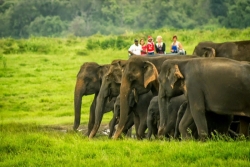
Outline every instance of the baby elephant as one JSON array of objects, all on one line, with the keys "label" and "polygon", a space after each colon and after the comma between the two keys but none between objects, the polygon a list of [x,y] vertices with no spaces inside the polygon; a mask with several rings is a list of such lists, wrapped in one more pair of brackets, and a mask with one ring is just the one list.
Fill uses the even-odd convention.
[{"label": "baby elephant", "polygon": [[[156,139],[157,137],[158,129],[160,117],[159,110],[158,102],[158,98],[157,96],[152,99],[148,108],[148,112],[147,121],[148,131],[147,138],[150,139],[153,133]],[[173,136],[174,134],[177,116],[178,111],[180,106],[185,102],[186,102],[186,97],[185,99],[184,95],[180,95],[182,96],[178,96],[171,99],[169,105],[168,104],[167,109],[170,114],[170,118],[165,118],[165,122],[167,126],[168,130],[170,133],[166,133],[165,136]],[[166,112],[168,111],[164,111]]]},{"label": "baby elephant", "polygon": [[[118,124],[120,116],[120,97],[119,95],[116,99],[114,106],[114,112],[112,120],[110,122],[109,127],[110,129],[109,138],[111,138],[115,130],[115,125]],[[134,124],[134,113],[132,112],[130,112],[128,117],[127,121],[123,130],[123,134],[125,134],[126,135]]]},{"label": "baby elephant", "polygon": [[[147,111],[150,101],[153,97],[153,95],[151,91],[150,92],[140,95],[139,95],[137,99],[134,94],[130,94],[131,98],[130,97],[129,108],[129,114],[127,120],[123,129],[123,133],[126,133],[129,128],[134,124],[135,125],[136,137],[138,140],[145,138],[145,132],[147,128]],[[114,128],[115,124],[119,122],[120,116],[120,96],[118,96],[115,103],[114,108],[114,113],[110,126],[110,136],[108,137],[111,137],[114,131]]]},{"label": "baby elephant", "polygon": [[148,109],[147,122],[148,129],[147,138],[150,139],[152,135],[152,134],[157,138],[158,129],[160,117],[159,112],[158,100],[158,96],[155,96],[150,102]]}]

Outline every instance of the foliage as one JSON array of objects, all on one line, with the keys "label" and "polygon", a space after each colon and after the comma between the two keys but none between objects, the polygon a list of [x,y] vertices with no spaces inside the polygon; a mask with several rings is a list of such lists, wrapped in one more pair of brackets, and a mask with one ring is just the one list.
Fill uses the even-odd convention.
[{"label": "foliage", "polygon": [[66,26],[64,22],[63,23],[59,16],[46,16],[48,17],[38,16],[40,17],[36,17],[34,21],[32,21],[28,27],[28,32],[30,35],[37,36],[48,36],[52,37],[55,36],[59,36],[61,32],[65,31],[67,27]]},{"label": "foliage", "polygon": [[97,0],[93,1],[89,0],[45,0],[41,1],[17,0],[0,0],[0,37],[25,38],[32,36],[64,37],[72,34],[76,36],[90,36],[97,33],[107,35],[122,34],[128,31],[138,32],[142,30],[166,28],[185,29],[203,29],[204,27],[219,28],[223,27],[230,28],[239,28],[243,29],[249,27],[250,23],[249,18],[250,0],[226,0],[222,1],[212,0],[179,0],[177,3],[176,0],[104,0]]},{"label": "foliage", "polygon": [[[226,41],[247,40],[250,33],[250,28],[240,30],[238,29],[229,29],[221,28],[215,29],[212,27],[204,27],[203,30],[196,29],[192,30],[187,30],[167,29],[163,28],[158,30],[151,30],[139,31],[138,33],[128,32],[124,34],[116,36],[112,35],[106,36],[98,33],[88,38],[80,38],[73,34],[70,35],[66,38],[57,38],[37,37],[33,36],[28,39],[20,39],[16,40],[12,38],[3,38],[0,42],[1,47],[0,49],[0,53],[9,54],[31,53],[46,54],[62,54],[70,50],[78,55],[87,55],[91,52],[97,50],[126,50],[132,44],[134,39],[146,39],[148,35],[152,35],[154,39],[160,34],[163,38],[164,42],[169,45],[174,34],[178,35],[178,40],[181,41],[186,51],[191,54],[195,45],[200,41],[207,41],[222,42]],[[222,41],[217,39],[218,35]],[[42,27],[40,30],[42,31]]]}]

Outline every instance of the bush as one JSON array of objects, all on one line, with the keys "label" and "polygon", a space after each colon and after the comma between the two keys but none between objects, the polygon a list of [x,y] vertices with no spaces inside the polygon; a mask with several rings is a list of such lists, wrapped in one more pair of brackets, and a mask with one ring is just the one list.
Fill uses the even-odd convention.
[{"label": "bush", "polygon": [[107,39],[101,42],[101,48],[104,50],[110,48],[116,48],[116,39],[110,38],[108,39]]},{"label": "bush", "polygon": [[100,43],[99,40],[93,41],[95,40],[89,39],[88,38],[86,46],[87,50],[92,50],[96,49],[100,47]]}]

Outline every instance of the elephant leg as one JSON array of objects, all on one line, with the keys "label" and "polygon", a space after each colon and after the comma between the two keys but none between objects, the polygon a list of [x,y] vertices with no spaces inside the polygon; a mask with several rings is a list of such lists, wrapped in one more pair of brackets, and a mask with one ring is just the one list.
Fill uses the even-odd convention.
[{"label": "elephant leg", "polygon": [[131,137],[132,135],[132,127],[128,129],[126,133],[127,138],[128,137]]},{"label": "elephant leg", "polygon": [[188,130],[189,126],[193,123],[193,118],[190,111],[189,106],[187,106],[186,111],[185,111],[183,116],[179,124],[179,130],[181,134],[182,138],[190,138],[190,135],[187,130]]},{"label": "elephant leg", "polygon": [[157,123],[155,124],[153,124],[152,128],[152,132],[155,138],[158,138],[158,134],[157,136],[158,132],[158,128]]},{"label": "elephant leg", "polygon": [[[151,114],[154,114],[149,111],[148,113],[147,120],[147,125],[148,129],[147,138],[150,139],[154,130],[153,127],[154,129],[153,125],[154,127],[153,123],[154,125],[153,120],[154,122],[153,117],[153,115]],[[157,132],[156,133],[157,135]]]},{"label": "elephant leg", "polygon": [[152,131],[153,127],[152,123],[149,119],[147,122],[148,129],[147,138],[147,139],[151,140],[150,139],[152,135],[152,133],[153,129]]},{"label": "elephant leg", "polygon": [[128,117],[128,119],[125,125],[124,129],[128,129],[127,130],[126,136],[128,137],[131,137],[132,135],[132,127],[134,124],[134,114],[132,113],[130,113]]},{"label": "elephant leg", "polygon": [[137,114],[134,114],[134,122],[136,134],[137,139],[139,139],[139,136],[138,131],[140,122],[139,117]]},{"label": "elephant leg", "polygon": [[140,122],[138,132],[138,134],[140,138],[141,139],[145,138],[145,132],[147,128],[146,118],[144,117],[142,118],[140,118]]},{"label": "elephant leg", "polygon": [[240,117],[240,134],[246,135],[245,136],[245,137],[249,136],[249,126],[250,118],[248,117]]},{"label": "elephant leg", "polygon": [[174,138],[176,139],[180,136],[179,127],[180,122],[183,117],[184,114],[187,107],[187,102],[184,102],[180,107],[178,111],[177,116],[175,127],[175,131]]},{"label": "elephant leg", "polygon": [[168,120],[167,123],[166,129],[166,133],[165,133],[167,137],[171,137],[172,136],[173,138],[174,134],[174,130],[175,128],[176,118],[175,120],[171,119],[173,120]]},{"label": "elephant leg", "polygon": [[191,125],[187,128],[190,129],[191,134],[193,138],[198,139],[199,136],[198,135],[197,128],[194,121],[192,121]]},{"label": "elephant leg", "polygon": [[206,138],[208,134],[207,119],[206,121],[205,106],[204,97],[202,93],[201,94],[199,90],[197,91],[191,90],[189,91],[193,92],[191,96],[189,94],[188,97],[189,103],[188,105],[194,121],[196,125],[200,139],[202,140],[206,139]]},{"label": "elephant leg", "polygon": [[88,125],[88,130],[86,135],[87,135],[88,137],[91,132],[94,126],[95,120],[95,114],[96,100],[97,96],[95,93],[94,100],[93,100],[91,105],[90,108],[89,120]]},{"label": "elephant leg", "polygon": [[114,115],[109,124],[110,133],[109,134],[109,138],[111,138],[115,130],[115,125],[117,124],[117,120],[115,116]]}]

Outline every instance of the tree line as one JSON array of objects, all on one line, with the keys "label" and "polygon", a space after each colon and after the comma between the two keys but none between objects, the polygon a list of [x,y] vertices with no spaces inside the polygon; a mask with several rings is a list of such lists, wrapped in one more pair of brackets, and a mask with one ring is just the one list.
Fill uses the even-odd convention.
[{"label": "tree line", "polygon": [[45,0],[41,1],[35,0],[0,0],[0,37],[26,38],[32,36],[38,36],[61,37],[70,35],[79,36],[89,36],[98,33],[106,35],[111,34],[121,34],[127,31],[140,31],[144,30],[165,28],[188,29],[192,29],[196,28],[203,29],[213,29],[221,27],[230,28],[236,28],[243,29],[250,26],[250,0],[225,0],[221,1],[215,0],[153,0]]}]

